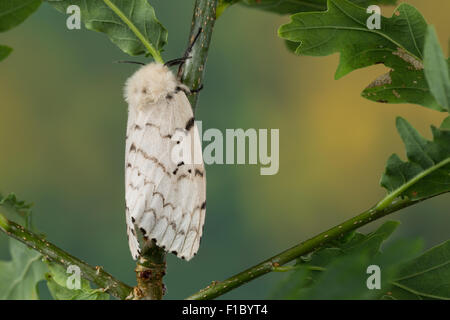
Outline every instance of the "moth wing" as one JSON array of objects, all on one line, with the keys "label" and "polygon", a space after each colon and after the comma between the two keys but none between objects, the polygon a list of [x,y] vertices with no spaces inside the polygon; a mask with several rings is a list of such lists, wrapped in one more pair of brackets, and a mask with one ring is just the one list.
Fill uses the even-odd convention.
[{"label": "moth wing", "polygon": [[[181,258],[191,259],[198,249],[205,217],[206,202],[206,181],[198,129],[193,120],[192,109],[184,92],[180,91],[171,98],[155,104],[151,104],[142,108],[134,115],[129,115],[127,142],[126,147],[126,187],[127,221],[130,249],[135,260],[139,255],[139,243],[136,231],[138,230],[142,233],[144,241],[156,241],[157,245]],[[194,148],[195,156],[195,163],[187,161],[174,161],[173,151],[175,147],[184,148],[187,143],[198,146]]]}]

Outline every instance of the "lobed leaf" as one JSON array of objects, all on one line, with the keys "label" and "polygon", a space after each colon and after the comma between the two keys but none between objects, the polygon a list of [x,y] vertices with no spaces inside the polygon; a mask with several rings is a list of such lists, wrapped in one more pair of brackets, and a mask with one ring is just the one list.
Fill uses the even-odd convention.
[{"label": "lobed leaf", "polygon": [[10,245],[11,261],[0,261],[0,300],[24,300],[39,299],[37,285],[39,281],[44,280],[44,275],[47,270],[46,266],[42,259],[41,255],[37,252],[30,249],[23,244],[16,240],[10,239]]},{"label": "lobed leaf", "polygon": [[346,0],[328,0],[328,10],[324,12],[313,12],[297,13],[291,17],[291,22],[279,27],[279,36],[288,41],[291,48],[297,45],[295,53],[299,55],[324,56],[340,52],[340,61],[335,76],[336,80],[354,70],[376,64],[383,64],[392,70],[388,73],[374,80],[361,94],[366,98],[374,101],[388,103],[415,103],[439,111],[445,111],[444,107],[438,103],[431,93],[424,74],[423,60],[424,54],[424,40],[427,29],[427,25],[422,15],[413,6],[403,3],[396,9],[394,15],[390,18],[381,17],[381,29],[370,30],[365,23],[371,14],[366,13],[366,9],[358,6]]},{"label": "lobed leaf", "polygon": [[111,41],[118,46],[121,50],[130,55],[151,54],[156,60],[160,60],[160,53],[163,47],[167,42],[167,31],[156,17],[153,7],[149,4],[147,0],[136,0],[132,1],[126,0],[92,0],[88,1],[76,0],[47,0],[51,5],[61,12],[66,13],[67,7],[71,5],[75,5],[79,6],[81,13],[81,18],[87,29],[100,32],[107,34]]},{"label": "lobed leaf", "polygon": [[429,141],[422,137],[405,119],[398,117],[396,123],[397,129],[405,145],[408,161],[403,162],[395,153],[388,159],[385,172],[382,176],[380,184],[389,191],[388,199],[405,196],[413,200],[418,200],[450,191],[450,124],[449,117],[443,123],[440,128],[432,127],[433,141]]}]

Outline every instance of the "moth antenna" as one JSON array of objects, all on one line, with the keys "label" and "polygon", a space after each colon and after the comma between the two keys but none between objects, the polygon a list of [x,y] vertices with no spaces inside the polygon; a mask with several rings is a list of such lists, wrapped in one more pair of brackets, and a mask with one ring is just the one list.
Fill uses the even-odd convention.
[{"label": "moth antenna", "polygon": [[177,65],[179,65],[183,63],[188,59],[193,58],[190,56],[185,56],[180,58],[174,59],[169,61],[164,64],[165,66],[170,67]]},{"label": "moth antenna", "polygon": [[190,55],[192,49],[199,37],[202,31],[202,28],[200,27],[195,37],[194,38],[194,39],[187,49],[184,55],[185,57]]},{"label": "moth antenna", "polygon": [[202,84],[196,89],[190,89],[190,94],[195,94],[199,92],[204,88],[203,84]]},{"label": "moth antenna", "polygon": [[[197,33],[192,42],[188,47],[185,52],[183,57],[187,57],[190,56],[192,50],[199,37],[203,30],[201,27],[200,27],[197,32]],[[181,79],[182,69],[185,61],[179,65],[178,73],[177,75],[179,79]]]},{"label": "moth antenna", "polygon": [[116,61],[116,63],[125,63],[136,64],[141,65],[145,65],[147,64],[140,62],[136,61],[132,61],[122,60],[120,61]]}]

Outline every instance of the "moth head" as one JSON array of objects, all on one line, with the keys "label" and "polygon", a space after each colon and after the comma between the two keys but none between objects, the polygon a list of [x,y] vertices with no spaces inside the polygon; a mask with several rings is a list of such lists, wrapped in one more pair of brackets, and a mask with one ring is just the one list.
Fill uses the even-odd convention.
[{"label": "moth head", "polygon": [[158,102],[161,99],[165,99],[166,95],[175,91],[178,84],[177,79],[167,66],[159,63],[151,63],[143,66],[138,70],[127,80],[125,88],[125,99],[131,107],[144,107],[149,104]]}]

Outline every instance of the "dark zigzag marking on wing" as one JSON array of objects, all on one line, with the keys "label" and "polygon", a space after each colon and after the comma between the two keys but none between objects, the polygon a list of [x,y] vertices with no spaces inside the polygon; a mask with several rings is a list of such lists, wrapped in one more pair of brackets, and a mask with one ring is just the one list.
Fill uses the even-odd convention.
[{"label": "dark zigzag marking on wing", "polygon": [[162,193],[158,191],[154,191],[152,195],[152,196],[159,195],[161,198],[163,202],[163,208],[167,207],[165,206],[170,206],[172,209],[173,210],[177,209],[176,208],[176,206],[170,202],[165,202],[165,198],[163,194]]},{"label": "dark zigzag marking on wing", "polygon": [[[166,139],[170,139],[172,138],[172,134],[163,135],[161,131],[161,128],[155,124],[148,122],[144,125],[147,127],[152,127],[157,129],[159,134],[161,138]],[[186,130],[182,128],[175,128],[174,132],[179,131],[185,133]],[[142,130],[142,127],[136,124],[135,124],[133,128],[133,129],[138,130]]]},{"label": "dark zigzag marking on wing", "polygon": [[[173,243],[178,235],[184,236],[184,241],[186,240],[186,236],[190,231],[194,231],[196,234],[195,240],[199,237],[200,232],[199,228],[195,229],[193,226],[191,229],[190,225],[186,231],[180,230],[182,224],[182,220],[178,226],[177,225],[174,221],[169,221],[169,217],[164,216],[160,218],[165,218],[168,223],[168,226],[175,226],[176,228],[172,228],[175,232],[175,236],[171,243],[167,246],[169,249],[172,247]],[[200,209],[200,213],[201,215],[201,211],[205,208],[205,202],[203,202],[202,205],[197,206],[192,209],[192,213],[186,212],[182,212],[181,221],[188,213],[192,221],[194,212],[198,209]],[[167,232],[167,227],[166,229],[161,239],[163,239],[166,232]],[[202,221],[201,217],[200,216],[199,223],[199,227]],[[182,249],[184,245],[184,242],[181,248]],[[156,226],[156,221],[155,224]],[[153,227],[152,230],[153,232]]]},{"label": "dark zigzag marking on wing", "polygon": [[[206,212],[206,200],[205,200],[200,207],[200,216],[198,226],[197,228],[198,232],[196,232],[196,236],[192,246],[190,254],[195,256],[197,253],[198,252],[192,253],[192,252],[196,243],[197,243],[198,240],[198,245],[200,246],[201,239],[202,237],[204,224],[203,226],[201,226],[202,222],[202,217],[204,220],[205,216],[205,212],[201,212],[205,210]],[[199,249],[198,247],[197,251]]]},{"label": "dark zigzag marking on wing", "polygon": [[[191,178],[191,176],[190,175],[182,174],[177,177],[177,182],[185,178]],[[199,171],[201,170],[195,169],[195,173],[194,176],[198,176],[202,177],[204,176],[203,172]],[[195,179],[188,179],[192,181]],[[175,171],[174,175],[176,173]]]},{"label": "dark zigzag marking on wing", "polygon": [[153,162],[159,167],[163,170],[164,173],[170,177],[171,176],[164,165],[155,157],[148,154],[143,150],[140,148],[136,148],[136,145],[133,143],[130,148],[130,152],[140,153],[144,158]]},{"label": "dark zigzag marking on wing", "polygon": [[[170,206],[174,211],[176,208],[176,207],[173,203],[169,202],[166,202],[164,195],[161,192],[157,191],[152,191],[152,196],[158,195],[162,198],[163,204],[163,208]],[[144,187],[147,185],[151,184],[152,185],[155,187],[156,185],[151,181],[146,179],[148,178],[146,176],[144,179]],[[132,190],[136,191],[140,188],[130,182],[128,185]],[[135,168],[138,172],[138,176],[141,175],[139,168],[135,167],[131,167],[131,170],[135,170]],[[148,198],[146,201],[145,208],[149,207],[147,206]]]},{"label": "dark zigzag marking on wing", "polygon": [[[182,235],[184,236],[183,243],[180,248],[180,252],[183,252],[184,248],[186,244],[187,237],[191,231],[195,232],[196,236],[195,235],[194,241],[189,252],[189,256],[191,254],[193,246],[200,232],[199,228],[191,227],[193,217],[197,209],[201,209],[200,210],[199,214],[201,215],[201,213],[204,202],[202,204],[193,208],[191,212],[188,213],[190,217],[189,225],[186,231]],[[201,222],[201,216],[199,218],[199,225]],[[170,246],[171,247],[173,243],[173,241]],[[181,224],[180,222],[180,228],[181,226],[182,222]],[[180,233],[182,232],[178,233],[176,234],[182,234]],[[184,218],[184,213],[183,216]],[[185,257],[180,257],[183,258]]]},{"label": "dark zigzag marking on wing", "polygon": [[[168,206],[172,208],[173,211],[174,209],[175,211],[176,207],[173,203],[169,202],[165,202],[165,198],[163,194],[157,191],[153,191],[155,192],[152,192],[152,196],[158,195],[161,197],[163,204],[163,208],[167,207]],[[129,183],[127,186],[131,189],[135,191],[139,191],[141,188],[132,184],[133,183]],[[147,201],[148,203],[148,198],[146,201],[145,208],[148,208]],[[154,185],[154,184],[150,182],[149,184],[150,184]],[[144,186],[148,185],[148,184],[144,184]]]},{"label": "dark zigzag marking on wing", "polygon": [[[175,231],[175,237],[172,241],[168,246],[169,249],[173,244],[177,235],[185,236],[183,242],[182,249],[184,248],[186,237],[190,232],[195,232],[196,236],[195,236],[193,244],[191,248],[191,253],[195,243],[198,241],[200,242],[202,238],[200,235],[200,226],[202,222],[202,216],[201,211],[206,210],[206,200],[200,205],[194,207],[191,212],[182,212],[182,220],[186,214],[189,214],[191,220],[188,228],[185,233],[185,231],[175,228],[177,226],[175,221],[170,221],[168,216],[161,216],[157,218],[157,215],[155,209],[151,208],[144,211],[143,214],[150,213],[150,211],[153,215],[155,220],[154,224],[152,228],[148,233],[149,234],[152,232],[157,223],[161,219],[165,219],[170,227]],[[191,226],[193,215],[197,209],[200,209],[200,213],[199,222],[197,228]],[[165,203],[165,198],[163,194],[155,190],[152,195],[159,194],[163,202],[163,208],[170,205],[173,210],[177,209],[171,202]],[[203,177],[204,173],[197,169],[196,168],[195,174]],[[189,177],[185,175],[181,175],[177,180],[187,177]],[[137,169],[136,167],[132,167],[132,170]],[[181,226],[181,222],[178,227],[179,229]],[[164,234],[161,238],[161,242],[164,236]],[[154,239],[157,244],[158,240]],[[166,233],[167,227],[164,233]],[[151,181],[150,183],[154,185]]]}]

